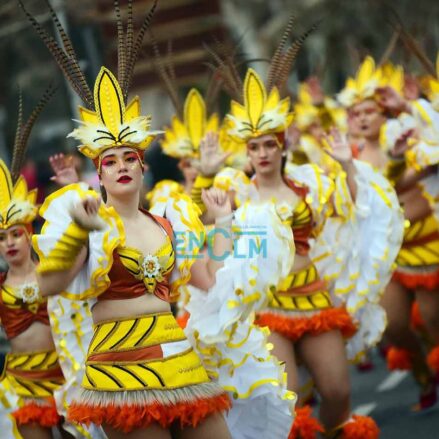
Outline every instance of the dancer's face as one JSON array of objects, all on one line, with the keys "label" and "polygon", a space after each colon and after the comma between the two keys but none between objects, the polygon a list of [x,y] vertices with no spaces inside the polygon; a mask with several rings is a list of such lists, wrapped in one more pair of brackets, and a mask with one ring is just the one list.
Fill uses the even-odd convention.
[{"label": "dancer's face", "polygon": [[20,265],[26,261],[30,256],[31,250],[30,237],[24,225],[16,225],[4,230],[0,230],[0,253],[8,265]]},{"label": "dancer's face", "polygon": [[117,148],[112,148],[107,150],[103,153],[101,158],[100,175],[101,182],[105,189],[108,195],[118,197],[132,194],[141,190],[143,179],[143,165],[139,156],[139,152],[132,148],[128,147],[121,147]]},{"label": "dancer's face", "polygon": [[280,172],[282,163],[282,152],[283,150],[278,140],[275,135],[269,134],[270,135],[265,135],[255,138],[249,140],[247,144],[247,153],[250,159],[250,162],[257,175],[268,175],[272,173]]},{"label": "dancer's face", "polygon": [[197,169],[194,167],[189,159],[184,158],[179,161],[178,166],[182,173],[184,177],[186,183],[190,185],[194,183],[198,173]]},{"label": "dancer's face", "polygon": [[358,135],[368,140],[378,140],[381,126],[386,122],[386,118],[380,106],[372,99],[368,99],[360,103],[354,105],[350,110],[350,117],[352,118],[352,122],[358,129]]}]

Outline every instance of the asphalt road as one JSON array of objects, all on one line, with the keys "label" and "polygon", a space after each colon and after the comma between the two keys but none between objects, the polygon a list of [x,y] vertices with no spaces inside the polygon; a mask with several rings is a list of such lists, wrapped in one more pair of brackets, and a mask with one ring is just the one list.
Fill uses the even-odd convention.
[{"label": "asphalt road", "polygon": [[353,391],[353,411],[359,414],[369,415],[374,418],[381,430],[381,439],[439,439],[439,404],[421,413],[414,413],[409,409],[417,402],[418,390],[411,376],[406,372],[394,372],[390,373],[387,369],[383,359],[377,355],[373,355],[372,359],[375,366],[372,371],[360,373],[353,366],[351,375]]}]

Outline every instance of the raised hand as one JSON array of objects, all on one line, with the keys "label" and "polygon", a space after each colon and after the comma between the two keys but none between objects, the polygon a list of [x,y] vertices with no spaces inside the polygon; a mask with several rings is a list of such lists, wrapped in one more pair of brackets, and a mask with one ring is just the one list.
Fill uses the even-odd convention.
[{"label": "raised hand", "polygon": [[389,111],[393,113],[410,112],[410,109],[407,103],[401,95],[395,90],[391,87],[387,86],[385,87],[381,87],[376,90],[378,99],[378,103],[383,107]]},{"label": "raised hand", "polygon": [[218,134],[213,132],[208,132],[200,143],[200,157],[198,161],[193,161],[193,166],[203,175],[209,177],[216,175],[223,166],[226,160],[230,155],[230,153],[223,153],[220,151]]},{"label": "raised hand", "polygon": [[412,146],[412,144],[409,144],[409,139],[414,137],[416,130],[412,129],[410,129],[405,132],[397,139],[393,148],[389,151],[389,155],[394,158],[402,158],[407,150],[409,150]]},{"label": "raised hand", "polygon": [[352,161],[352,150],[346,138],[337,128],[333,127],[330,131],[329,135],[327,134],[324,135],[324,140],[326,141],[328,148],[324,149],[332,158],[342,164],[347,163]]},{"label": "raised hand", "polygon": [[59,153],[49,157],[49,162],[53,171],[55,175],[51,177],[52,182],[53,181],[60,186],[64,186],[78,182],[79,178],[73,163],[73,156],[66,157],[63,153]]},{"label": "raised hand", "polygon": [[89,231],[98,230],[102,230],[105,225],[102,219],[98,216],[98,212],[101,201],[100,197],[87,196],[74,206],[70,211],[71,216],[76,223],[83,228]]},{"label": "raised hand", "polygon": [[201,196],[206,208],[209,213],[215,220],[220,218],[225,217],[231,214],[232,210],[229,196],[226,192],[220,189],[212,187],[206,190],[203,190]]}]

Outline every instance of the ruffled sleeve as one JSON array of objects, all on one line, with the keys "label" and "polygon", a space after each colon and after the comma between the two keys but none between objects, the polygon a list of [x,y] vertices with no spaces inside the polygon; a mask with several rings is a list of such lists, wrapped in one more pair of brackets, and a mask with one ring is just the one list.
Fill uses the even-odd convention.
[{"label": "ruffled sleeve", "polygon": [[[80,389],[85,368],[84,367],[88,348],[93,335],[93,323],[90,308],[90,302],[67,299],[61,296],[50,296],[48,300],[48,309],[53,338],[56,348],[60,365],[66,382],[54,392],[58,412],[67,419],[67,410],[74,397]],[[65,420],[63,428],[71,433],[75,438],[98,439],[105,437],[99,429],[92,425],[88,427],[70,424]]]},{"label": "ruffled sleeve", "polygon": [[341,226],[339,232],[343,239],[337,248],[343,247],[341,254],[344,260],[344,268],[333,284],[333,294],[336,302],[344,304],[358,326],[357,334],[347,342],[348,358],[356,360],[369,348],[373,346],[380,340],[386,325],[386,315],[379,303],[381,297],[394,269],[394,263],[402,242],[404,227],[404,217],[395,192],[389,181],[376,171],[369,164],[359,161],[355,161],[357,192],[353,211],[349,222]]},{"label": "ruffled sleeve", "polygon": [[193,290],[187,307],[190,317],[186,330],[210,374],[234,399],[233,406],[226,419],[234,438],[246,438],[287,437],[293,420],[295,394],[287,391],[284,367],[271,355],[267,339],[268,331],[254,325],[254,313],[266,304],[271,292],[290,271],[294,257],[294,242],[290,227],[283,225],[272,205],[267,204],[259,205],[245,203],[235,214],[234,228],[236,236],[233,255],[227,257],[222,268],[217,271],[215,285],[207,292]]},{"label": "ruffled sleeve", "polygon": [[[310,255],[320,274],[327,281],[335,307],[344,305],[358,327],[356,334],[347,343],[348,357],[354,360],[379,341],[385,328],[386,320],[384,310],[379,306],[379,301],[394,269],[394,262],[401,245],[404,226],[404,218],[395,191],[388,180],[366,163],[354,160],[357,190],[355,204],[351,198],[344,172],[339,173],[335,179],[331,198],[333,209],[331,215],[327,216],[322,228],[312,245]],[[296,172],[294,176],[310,186],[312,197],[316,199],[315,180],[310,176],[305,180],[302,173]],[[321,201],[329,199],[322,196]]]},{"label": "ruffled sleeve", "polygon": [[[90,232],[88,238],[88,257],[86,262],[70,285],[61,294],[65,297],[74,300],[81,300],[94,298],[105,291],[110,283],[108,274],[112,267],[114,250],[120,245],[124,245],[125,238],[122,221],[114,209],[101,204],[98,213],[104,224],[103,230]],[[41,233],[33,236],[33,245],[40,259],[40,265],[56,272],[58,268],[51,263],[52,255],[57,255],[61,241],[65,242],[71,228],[74,224],[69,212],[73,206],[86,196],[97,196],[97,192],[89,190],[87,184],[80,183],[67,186],[47,197],[39,213],[45,220]]]},{"label": "ruffled sleeve", "polygon": [[236,169],[231,167],[226,167],[221,170],[215,177],[213,182],[213,186],[217,188],[221,189],[227,192],[233,191],[235,195],[235,203],[237,207],[241,206],[248,198],[250,189],[252,185],[251,184],[250,180],[245,173],[241,170]]},{"label": "ruffled sleeve", "polygon": [[3,377],[0,377],[0,425],[1,437],[5,439],[20,439],[22,436],[19,434],[15,420],[11,413],[18,407],[19,403],[19,399],[9,384],[7,379],[3,379]]}]

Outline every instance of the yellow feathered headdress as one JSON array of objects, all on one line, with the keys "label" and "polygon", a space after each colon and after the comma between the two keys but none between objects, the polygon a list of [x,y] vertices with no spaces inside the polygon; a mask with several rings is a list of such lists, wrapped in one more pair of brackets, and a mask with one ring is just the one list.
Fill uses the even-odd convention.
[{"label": "yellow feathered headdress", "polygon": [[273,56],[268,69],[266,86],[258,74],[252,69],[248,69],[243,84],[238,74],[238,70],[233,61],[233,55],[226,53],[222,58],[218,53],[213,53],[213,59],[218,77],[222,80],[225,90],[232,96],[231,109],[227,117],[228,134],[240,146],[251,138],[266,134],[281,133],[289,126],[293,119],[293,115],[290,110],[290,98],[286,97],[282,100],[281,95],[287,95],[287,83],[290,72],[296,58],[307,37],[316,29],[317,24],[314,25],[291,43],[289,43],[296,17],[291,17]]},{"label": "yellow feathered headdress", "polygon": [[60,35],[62,46],[42,28],[35,18],[25,9],[23,3],[19,0],[20,5],[28,17],[30,22],[46,45],[75,91],[83,101],[85,106],[79,108],[81,126],[68,135],[80,140],[82,144],[78,149],[86,156],[93,159],[109,148],[123,146],[131,146],[141,150],[145,150],[159,131],[149,131],[151,120],[150,116],[141,116],[140,102],[137,97],[127,104],[128,93],[132,80],[135,64],[141,49],[144,35],[150,23],[158,1],[154,0],[150,10],[142,22],[137,37],[134,36],[134,26],[132,0],[128,1],[127,22],[125,33],[118,0],[114,2],[117,21],[118,39],[118,79],[109,70],[103,67],[100,71],[94,85],[94,93],[92,94],[78,61],[72,44],[50,4],[48,6],[54,24]]},{"label": "yellow feathered headdress", "polygon": [[375,63],[372,57],[368,56],[359,67],[355,78],[350,77],[347,80],[345,88],[338,94],[337,99],[344,107],[349,107],[366,99],[373,98],[377,89],[380,85],[382,71],[375,68]]},{"label": "yellow feathered headdress", "polygon": [[37,105],[33,110],[26,122],[23,124],[22,98],[20,94],[18,119],[12,158],[11,170],[10,172],[3,160],[0,160],[0,229],[6,229],[14,225],[21,224],[29,224],[35,219],[38,209],[36,204],[37,190],[28,191],[27,183],[20,173],[23,163],[29,137],[35,122],[43,109],[55,92],[55,88],[49,87],[45,92]]},{"label": "yellow feathered headdress", "polygon": [[218,115],[214,113],[208,118],[206,105],[200,93],[195,89],[191,89],[186,98],[184,105],[183,118],[179,118],[177,115],[173,117],[172,122],[170,127],[165,129],[165,135],[161,146],[165,154],[177,158],[194,158],[198,157],[200,143],[207,132],[218,132],[219,128],[219,120]]},{"label": "yellow feathered headdress", "polygon": [[230,136],[238,141],[246,141],[252,138],[267,134],[284,132],[291,123],[293,119],[293,115],[290,111],[290,98],[288,97],[281,99],[277,88],[273,87],[268,95],[262,80],[259,76],[253,69],[249,69],[244,80],[243,93],[243,105],[233,100],[232,99],[230,112],[227,116],[230,123],[228,132]]},{"label": "yellow feathered headdress", "polygon": [[151,116],[141,116],[140,100],[137,96],[125,107],[121,88],[115,76],[106,68],[102,67],[95,82],[94,91],[94,104],[96,111],[94,112],[83,107],[79,107],[81,127],[76,129],[67,136],[80,140],[82,144],[79,148],[80,152],[89,158],[94,159],[107,149],[122,146],[131,146],[144,151],[150,144],[154,137],[163,131],[150,131]]},{"label": "yellow feathered headdress", "polygon": [[355,78],[348,78],[344,89],[337,95],[337,99],[343,106],[347,108],[353,105],[374,97],[378,88],[387,86],[391,87],[401,95],[403,91],[404,79],[404,72],[401,66],[395,66],[389,62],[377,68],[374,59],[368,55],[358,69]]},{"label": "yellow feathered headdress", "polygon": [[36,205],[37,192],[35,189],[29,192],[27,186],[25,179],[20,175],[18,179],[14,184],[12,180],[10,172],[4,162],[0,159],[0,229],[6,229],[14,225],[21,224],[29,224],[35,219],[38,209]]},{"label": "yellow feathered headdress", "polygon": [[321,105],[317,106],[313,104],[313,100],[308,88],[309,87],[307,83],[303,83],[299,85],[298,98],[297,102],[294,106],[294,121],[299,130],[306,131],[314,122],[319,121],[325,129],[329,128],[330,126],[335,125],[344,132],[347,128],[347,119],[345,107],[343,107],[333,99],[329,97],[325,97]]}]

